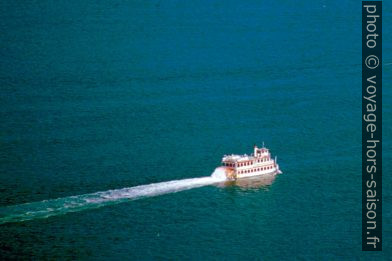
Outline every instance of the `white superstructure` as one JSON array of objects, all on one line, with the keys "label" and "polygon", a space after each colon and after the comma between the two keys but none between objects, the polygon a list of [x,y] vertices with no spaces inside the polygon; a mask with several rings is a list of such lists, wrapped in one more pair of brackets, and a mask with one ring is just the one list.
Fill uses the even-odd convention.
[{"label": "white superstructure", "polygon": [[278,173],[282,173],[279,169],[279,165],[277,164],[276,159],[271,159],[271,155],[268,149],[263,146],[262,148],[258,148],[255,144],[254,149],[254,153],[250,155],[225,155],[222,160],[222,164],[225,169],[226,174],[227,178],[231,179],[235,179],[256,176],[265,174]]}]

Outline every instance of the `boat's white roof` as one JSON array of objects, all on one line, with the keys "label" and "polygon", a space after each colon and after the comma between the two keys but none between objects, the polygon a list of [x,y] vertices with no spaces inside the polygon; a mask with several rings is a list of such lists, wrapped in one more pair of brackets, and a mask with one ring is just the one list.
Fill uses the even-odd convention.
[{"label": "boat's white roof", "polygon": [[[254,160],[255,158],[253,154],[249,155],[245,154],[242,155],[232,154],[230,155],[224,155],[223,159],[221,160],[224,161],[234,162],[249,161]],[[267,148],[263,147],[264,148],[255,148],[264,152],[262,153],[269,153],[269,151]]]},{"label": "boat's white roof", "polygon": [[254,158],[254,157],[249,155],[243,154],[245,155],[239,155],[233,154],[231,155],[225,155],[222,160],[223,161],[233,161],[237,162],[242,161],[246,161],[253,160]]}]

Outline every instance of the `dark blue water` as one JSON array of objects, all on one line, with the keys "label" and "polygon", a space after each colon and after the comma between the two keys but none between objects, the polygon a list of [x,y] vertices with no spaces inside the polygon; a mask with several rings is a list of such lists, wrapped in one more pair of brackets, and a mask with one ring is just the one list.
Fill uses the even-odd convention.
[{"label": "dark blue water", "polygon": [[[335,1],[277,1],[266,3],[255,1],[242,2],[118,1],[111,3],[98,1],[40,1],[36,2],[6,1],[0,4],[0,114],[0,219],[14,221],[0,224],[0,255],[5,258],[125,259],[141,260],[162,259],[264,259],[268,260],[303,259],[362,259],[390,257],[392,244],[390,159],[391,117],[391,4],[384,2],[384,102],[383,253],[361,253],[361,2]],[[106,191],[160,182],[210,176],[225,153],[250,153],[253,145],[264,142],[278,158],[283,173],[271,181],[254,184],[209,185],[174,193],[173,189],[136,200],[129,195],[135,191],[121,190],[119,195]],[[86,200],[104,199],[108,194],[95,194],[99,190],[115,197],[115,202],[86,205]]]}]

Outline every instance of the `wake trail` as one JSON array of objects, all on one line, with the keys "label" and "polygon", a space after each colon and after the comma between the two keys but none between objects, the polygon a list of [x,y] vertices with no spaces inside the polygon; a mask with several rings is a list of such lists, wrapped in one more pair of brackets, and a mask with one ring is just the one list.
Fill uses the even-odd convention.
[{"label": "wake trail", "polygon": [[226,177],[224,170],[217,168],[212,175],[208,177],[194,178],[155,183],[151,184],[99,192],[42,201],[4,207],[0,208],[0,225],[12,222],[19,222],[48,217],[97,208],[146,197],[150,197],[177,192],[194,188],[210,185],[224,181]]}]

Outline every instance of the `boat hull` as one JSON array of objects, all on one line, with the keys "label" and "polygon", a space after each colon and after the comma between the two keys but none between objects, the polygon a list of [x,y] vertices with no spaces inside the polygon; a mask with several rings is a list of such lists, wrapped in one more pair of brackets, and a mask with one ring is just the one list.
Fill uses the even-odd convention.
[{"label": "boat hull", "polygon": [[226,176],[228,180],[234,180],[238,179],[247,178],[258,176],[276,174],[280,174],[282,173],[279,168],[279,166],[278,166],[271,169],[261,171],[257,171],[248,173],[238,174],[231,168],[229,168],[221,167],[225,169]]},{"label": "boat hull", "polygon": [[273,169],[262,171],[250,173],[241,174],[237,174],[236,178],[238,179],[243,178],[247,178],[257,176],[265,175],[269,174],[278,173],[278,169],[274,168]]}]

